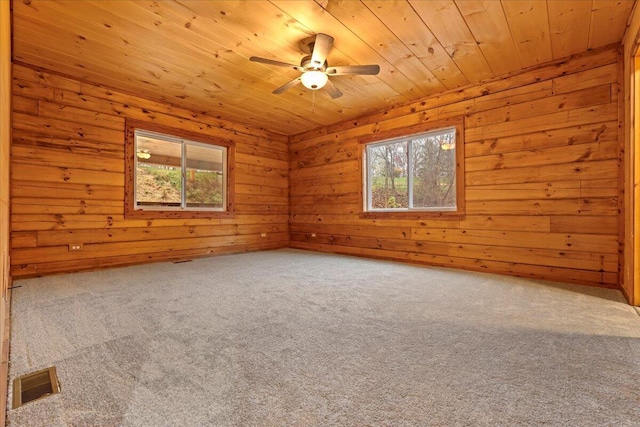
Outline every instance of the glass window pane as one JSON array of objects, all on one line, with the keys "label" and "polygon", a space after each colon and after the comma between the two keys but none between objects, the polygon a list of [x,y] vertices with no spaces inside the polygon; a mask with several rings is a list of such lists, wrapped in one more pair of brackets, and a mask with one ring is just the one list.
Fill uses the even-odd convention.
[{"label": "glass window pane", "polygon": [[181,144],[146,136],[136,136],[136,205],[141,206],[181,206],[182,181],[181,170]]},{"label": "glass window pane", "polygon": [[452,130],[415,139],[412,141],[413,187],[413,208],[456,208],[456,167],[455,130]]},{"label": "glass window pane", "polygon": [[186,192],[186,207],[192,207],[223,208],[224,204],[224,170],[225,166],[223,161],[225,154],[224,148],[216,148],[199,145],[189,144],[186,148],[187,151],[186,156],[187,160],[186,167],[186,180],[185,184]]},{"label": "glass window pane", "polygon": [[407,169],[407,157],[406,142],[402,141],[387,144],[368,147],[367,157],[369,162],[370,182],[371,187],[369,193],[372,209],[408,209]]}]

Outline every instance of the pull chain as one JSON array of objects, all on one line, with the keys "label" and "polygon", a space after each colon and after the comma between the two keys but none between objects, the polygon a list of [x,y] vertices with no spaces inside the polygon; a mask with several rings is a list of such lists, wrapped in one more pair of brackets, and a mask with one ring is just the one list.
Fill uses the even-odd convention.
[{"label": "pull chain", "polygon": [[312,90],[312,114],[315,114],[315,95],[316,91],[314,90]]}]

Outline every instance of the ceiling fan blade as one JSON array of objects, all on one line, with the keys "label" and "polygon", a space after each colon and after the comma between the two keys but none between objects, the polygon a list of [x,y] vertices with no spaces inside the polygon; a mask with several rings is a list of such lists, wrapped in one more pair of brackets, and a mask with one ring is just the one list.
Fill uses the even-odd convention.
[{"label": "ceiling fan blade", "polygon": [[326,87],[331,97],[334,99],[341,97],[344,94],[330,81],[332,80],[328,80],[325,87]]},{"label": "ceiling fan blade", "polygon": [[328,67],[326,70],[326,74],[331,76],[346,75],[376,75],[379,73],[380,69],[379,65],[355,65],[353,66],[344,66]]},{"label": "ceiling fan blade", "polygon": [[282,86],[276,89],[271,93],[275,94],[280,94],[295,86],[301,82],[301,81],[300,77],[290,81]]},{"label": "ceiling fan blade", "polygon": [[296,65],[270,59],[252,56],[253,57],[249,57],[250,61],[255,62],[272,65],[291,68],[301,71],[305,71],[300,69],[302,67],[300,67]]},{"label": "ceiling fan blade", "polygon": [[318,33],[315,38],[314,45],[311,57],[311,65],[315,67],[322,67],[324,64],[333,44],[334,38],[326,34]]}]

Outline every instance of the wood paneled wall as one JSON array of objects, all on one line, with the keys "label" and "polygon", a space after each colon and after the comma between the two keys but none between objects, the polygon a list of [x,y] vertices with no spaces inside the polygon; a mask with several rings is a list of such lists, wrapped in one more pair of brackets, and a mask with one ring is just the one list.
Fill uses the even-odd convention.
[{"label": "wood paneled wall", "polygon": [[[568,282],[618,287],[619,279],[620,186],[619,91],[620,58],[617,48],[608,48],[498,80],[441,95],[351,121],[291,137],[291,247],[367,256]],[[362,179],[358,138],[364,135],[460,115],[465,116],[465,162],[466,216],[454,220],[425,216],[419,219],[366,219],[359,216],[362,209],[360,194]]]},{"label": "wood paneled wall", "polygon": [[[289,239],[288,220],[288,137],[233,123],[200,113],[184,110],[20,65],[13,65],[13,140],[11,158],[11,266],[13,278],[153,261],[183,259],[214,254],[287,247]],[[124,169],[125,117],[211,135],[234,141],[236,148],[235,214],[233,218],[215,219],[125,219],[124,214]],[[83,243],[83,251],[70,252],[67,246],[72,243]]]},{"label": "wood paneled wall", "polygon": [[[11,265],[14,278],[151,261],[196,257],[216,253],[266,249],[288,246],[563,281],[618,287],[620,259],[621,159],[619,91],[620,57],[617,48],[609,48],[504,78],[291,137],[288,148],[286,137],[121,93],[21,65],[14,65],[13,106]],[[233,139],[237,146],[236,213],[233,219],[124,219],[124,121],[127,117]],[[361,219],[361,174],[358,139],[364,135],[462,115],[465,116],[465,172],[466,214],[463,218]],[[68,252],[70,243],[83,243],[84,251]]]}]

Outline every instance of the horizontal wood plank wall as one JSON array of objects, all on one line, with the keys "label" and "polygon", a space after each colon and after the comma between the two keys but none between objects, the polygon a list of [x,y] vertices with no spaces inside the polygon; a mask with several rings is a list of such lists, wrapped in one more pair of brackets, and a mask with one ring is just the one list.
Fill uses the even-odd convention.
[{"label": "horizontal wood plank wall", "polygon": [[[618,287],[619,255],[619,193],[620,149],[618,131],[618,78],[620,61],[617,49],[609,48],[499,80],[434,97],[352,121],[291,137],[291,247],[349,254],[584,284]],[[384,130],[407,127],[422,122],[440,120],[457,115],[465,115],[465,164],[466,214],[463,219],[367,219],[359,217],[362,207],[359,192],[362,184],[358,137]]]},{"label": "horizontal wood plank wall", "polygon": [[[11,266],[13,278],[153,261],[183,259],[214,254],[270,249],[288,246],[288,137],[228,122],[203,114],[180,109],[20,65],[13,65],[13,139],[11,161]],[[125,118],[132,118],[181,129],[207,134],[234,141],[236,145],[235,215],[231,219],[124,219],[124,164]],[[68,244],[83,243],[83,251],[69,252]]]}]

